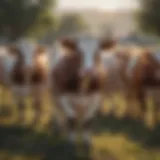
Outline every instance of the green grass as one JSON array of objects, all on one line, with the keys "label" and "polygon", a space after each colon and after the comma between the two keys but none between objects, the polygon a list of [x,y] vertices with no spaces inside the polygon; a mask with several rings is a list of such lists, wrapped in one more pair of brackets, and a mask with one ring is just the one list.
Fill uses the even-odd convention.
[{"label": "green grass", "polygon": [[151,129],[147,127],[152,125],[152,119],[153,105],[151,100],[148,100],[148,113],[146,114],[146,118],[145,125],[136,119],[134,120],[123,118],[123,114],[126,106],[124,100],[119,96],[115,96],[115,101],[117,108],[115,111],[115,117],[107,115],[109,113],[108,108],[110,101],[106,100],[104,104],[104,116],[100,117],[95,120],[94,128],[94,132],[92,138],[93,145],[88,148],[80,141],[77,142],[77,144],[73,145],[67,143],[64,137],[58,137],[53,134],[48,126],[52,113],[51,103],[47,95],[44,98],[44,106],[42,115],[38,124],[32,128],[30,125],[34,117],[33,109],[30,104],[30,98],[26,99],[27,106],[25,110],[26,113],[24,127],[19,127],[16,121],[18,115],[18,111],[16,107],[12,101],[12,97],[6,89],[5,97],[0,102],[9,112],[9,116],[6,115],[0,116],[0,160],[6,159],[13,160],[72,160],[140,160],[160,160],[160,147],[160,126]]}]

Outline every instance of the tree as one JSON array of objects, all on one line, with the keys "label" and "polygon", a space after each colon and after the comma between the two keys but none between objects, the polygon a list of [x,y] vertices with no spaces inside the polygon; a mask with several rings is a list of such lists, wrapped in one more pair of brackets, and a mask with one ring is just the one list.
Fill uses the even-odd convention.
[{"label": "tree", "polygon": [[52,27],[54,23],[54,19],[53,15],[51,11],[53,10],[55,5],[54,0],[0,0],[0,33],[1,35],[9,38],[9,40],[13,41],[18,39],[19,38],[24,36],[37,37],[41,35],[47,30]]},{"label": "tree", "polygon": [[140,27],[143,31],[156,34],[160,35],[160,20],[159,22],[160,18],[160,1],[158,0],[141,0],[141,8],[142,8],[139,14],[138,15],[139,17]]},{"label": "tree", "polygon": [[64,15],[60,18],[59,25],[57,31],[58,36],[64,35],[68,35],[77,33],[83,31],[85,29],[87,29],[87,25],[83,18],[79,15],[74,13],[69,13]]}]

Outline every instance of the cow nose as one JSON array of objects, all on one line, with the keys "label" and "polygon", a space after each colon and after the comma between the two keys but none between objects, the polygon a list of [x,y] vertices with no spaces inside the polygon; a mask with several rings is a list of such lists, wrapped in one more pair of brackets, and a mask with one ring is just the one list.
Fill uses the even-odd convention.
[{"label": "cow nose", "polygon": [[33,68],[33,64],[25,64],[25,68],[28,70],[31,70]]},{"label": "cow nose", "polygon": [[26,66],[25,69],[25,73],[26,75],[30,75],[32,68],[31,66]]},{"label": "cow nose", "polygon": [[24,72],[25,70],[25,79],[26,83],[30,83],[31,77],[31,71],[32,73],[31,69],[32,71],[31,67],[27,66],[27,68],[26,66]]},{"label": "cow nose", "polygon": [[31,71],[31,66],[30,65],[27,65],[25,66],[27,73],[30,69]]}]

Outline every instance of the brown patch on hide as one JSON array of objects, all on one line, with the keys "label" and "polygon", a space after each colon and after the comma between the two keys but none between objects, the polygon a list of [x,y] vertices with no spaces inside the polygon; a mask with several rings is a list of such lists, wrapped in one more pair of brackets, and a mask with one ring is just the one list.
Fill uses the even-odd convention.
[{"label": "brown patch on hide", "polygon": [[108,50],[113,48],[114,46],[115,48],[116,42],[116,41],[112,39],[104,39],[100,41],[99,48],[101,50]]}]

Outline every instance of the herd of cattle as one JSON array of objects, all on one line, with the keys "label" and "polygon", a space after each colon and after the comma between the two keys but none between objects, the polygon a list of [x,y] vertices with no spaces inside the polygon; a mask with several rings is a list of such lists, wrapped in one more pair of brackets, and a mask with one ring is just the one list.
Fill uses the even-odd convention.
[{"label": "herd of cattle", "polygon": [[[89,43],[89,45],[80,42],[70,38],[64,38],[57,41],[54,49],[31,43],[17,43],[13,45],[4,45],[0,47],[0,83],[4,86],[8,87],[13,95],[15,103],[18,106],[20,113],[19,121],[23,121],[24,116],[25,98],[28,95],[32,95],[33,106],[36,111],[35,122],[41,114],[42,98],[47,88],[54,101],[57,112],[62,112],[61,117],[59,114],[55,114],[57,124],[62,125],[67,127],[69,140],[74,141],[76,138],[76,126],[80,118],[83,129],[83,136],[86,141],[89,141],[89,134],[92,122],[97,112],[99,112],[104,98],[110,98],[112,101],[113,94],[119,92],[123,94],[128,104],[125,115],[132,116],[133,105],[135,100],[139,102],[140,110],[140,118],[144,118],[147,110],[146,97],[149,90],[156,102],[154,116],[158,121],[158,113],[160,110],[158,92],[158,88],[160,85],[160,55],[152,50],[142,47],[121,47],[112,39],[105,39],[97,41],[96,45]],[[93,64],[86,68],[85,61],[88,56],[93,57],[89,59]],[[62,118],[62,115],[66,115],[63,123],[59,123]]]}]

